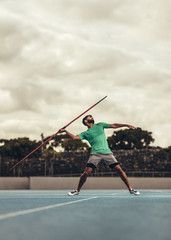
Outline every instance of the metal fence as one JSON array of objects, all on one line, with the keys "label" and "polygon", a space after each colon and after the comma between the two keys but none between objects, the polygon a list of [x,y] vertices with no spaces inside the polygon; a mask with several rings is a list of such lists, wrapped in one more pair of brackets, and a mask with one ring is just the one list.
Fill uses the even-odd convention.
[{"label": "metal fence", "polygon": [[[129,177],[171,177],[171,172],[152,172],[148,171],[150,172],[126,172],[126,175]],[[90,177],[118,177],[118,174],[115,172],[99,172],[95,173],[91,173]],[[54,175],[54,177],[77,177],[81,175],[80,173],[75,173],[73,174],[64,174]]]}]

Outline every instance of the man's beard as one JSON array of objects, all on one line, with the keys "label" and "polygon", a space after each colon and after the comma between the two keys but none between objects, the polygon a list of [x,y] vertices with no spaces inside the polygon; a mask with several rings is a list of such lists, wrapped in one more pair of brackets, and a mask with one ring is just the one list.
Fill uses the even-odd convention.
[{"label": "man's beard", "polygon": [[93,123],[94,125],[94,120],[92,119],[86,121],[90,124],[91,123]]}]

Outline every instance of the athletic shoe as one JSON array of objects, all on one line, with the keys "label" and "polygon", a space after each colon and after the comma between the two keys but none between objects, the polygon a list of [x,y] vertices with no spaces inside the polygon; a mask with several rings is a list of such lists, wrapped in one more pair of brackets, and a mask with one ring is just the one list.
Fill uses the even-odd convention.
[{"label": "athletic shoe", "polygon": [[131,191],[130,189],[130,194],[136,195],[140,195],[140,192],[136,190],[132,189]]},{"label": "athletic shoe", "polygon": [[69,194],[67,195],[71,196],[78,195],[80,193],[76,190],[73,191],[67,193]]}]

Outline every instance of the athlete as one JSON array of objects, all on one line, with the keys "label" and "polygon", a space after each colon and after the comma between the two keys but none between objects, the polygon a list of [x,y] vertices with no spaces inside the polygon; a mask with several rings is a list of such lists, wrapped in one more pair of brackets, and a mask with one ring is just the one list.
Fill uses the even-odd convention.
[{"label": "athlete", "polygon": [[89,175],[91,174],[92,170],[96,168],[99,163],[99,162],[103,160],[111,169],[115,169],[127,187],[130,193],[136,195],[140,195],[140,192],[132,188],[125,173],[120,166],[118,162],[111,151],[108,145],[108,144],[104,131],[105,128],[115,128],[113,129],[124,127],[135,129],[136,128],[132,126],[127,124],[117,124],[119,123],[110,124],[102,122],[95,124],[94,121],[93,117],[90,115],[88,115],[83,118],[83,124],[88,127],[88,130],[81,133],[77,135],[76,136],[64,129],[60,129],[59,132],[62,133],[64,132],[74,140],[81,140],[85,139],[89,142],[91,146],[91,150],[90,157],[87,163],[85,170],[81,176],[80,179],[77,189],[68,193],[69,197],[70,196],[78,195],[80,191],[88,176]]}]

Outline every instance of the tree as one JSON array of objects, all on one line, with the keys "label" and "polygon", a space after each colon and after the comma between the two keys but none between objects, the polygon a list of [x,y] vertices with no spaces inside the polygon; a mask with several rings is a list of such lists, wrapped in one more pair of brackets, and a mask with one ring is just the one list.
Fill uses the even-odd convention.
[{"label": "tree", "polygon": [[154,140],[152,136],[152,133],[141,129],[142,128],[138,128],[136,129],[130,129],[122,130],[115,132],[114,132],[112,136],[108,138],[109,147],[114,150],[115,149],[141,149],[149,147],[150,143],[154,142]]},{"label": "tree", "polygon": [[74,141],[71,139],[64,139],[61,144],[61,145],[64,149],[66,151],[75,151],[84,150],[88,150],[89,146],[85,143],[84,143],[81,141]]},{"label": "tree", "polygon": [[167,148],[162,149],[166,152],[167,156],[168,163],[169,162],[171,162],[171,146],[167,146],[169,147]]},{"label": "tree", "polygon": [[[20,138],[16,139],[6,140],[4,141],[4,145],[0,146],[0,154],[3,156],[11,157],[15,159],[21,160],[23,158],[37,147],[40,145],[40,142],[32,141],[25,137],[26,138]],[[41,152],[40,149],[34,153],[34,156],[39,157],[40,157]]]}]

